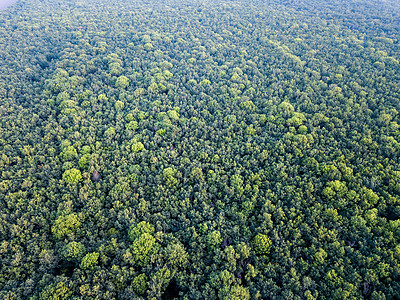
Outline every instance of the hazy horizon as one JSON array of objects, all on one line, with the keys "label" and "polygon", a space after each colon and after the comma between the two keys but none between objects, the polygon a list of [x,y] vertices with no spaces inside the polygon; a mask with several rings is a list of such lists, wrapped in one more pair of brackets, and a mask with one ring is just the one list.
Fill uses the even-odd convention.
[{"label": "hazy horizon", "polygon": [[17,2],[17,0],[0,0],[0,10],[5,8]]}]

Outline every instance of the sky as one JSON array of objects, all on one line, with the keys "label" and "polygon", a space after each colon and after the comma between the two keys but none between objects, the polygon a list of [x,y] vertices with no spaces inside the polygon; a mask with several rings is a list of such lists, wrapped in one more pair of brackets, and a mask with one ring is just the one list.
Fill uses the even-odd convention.
[{"label": "sky", "polygon": [[0,9],[6,8],[8,6],[16,2],[18,0],[0,0]]}]

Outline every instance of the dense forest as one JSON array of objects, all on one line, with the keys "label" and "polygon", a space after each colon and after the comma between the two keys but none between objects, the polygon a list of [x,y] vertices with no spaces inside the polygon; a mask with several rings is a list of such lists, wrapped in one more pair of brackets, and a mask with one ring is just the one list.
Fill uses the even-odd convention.
[{"label": "dense forest", "polygon": [[400,299],[400,2],[375,0],[166,0],[142,1],[21,0],[0,12],[0,299],[238,299]]}]

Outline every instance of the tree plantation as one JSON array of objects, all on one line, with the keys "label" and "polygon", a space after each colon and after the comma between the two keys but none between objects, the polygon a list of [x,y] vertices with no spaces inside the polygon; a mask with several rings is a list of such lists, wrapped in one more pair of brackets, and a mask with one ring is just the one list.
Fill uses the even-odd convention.
[{"label": "tree plantation", "polygon": [[92,1],[68,0],[21,0],[0,12],[0,299],[60,300],[65,299],[205,299],[237,300],[258,299],[400,299],[400,3],[396,0],[218,0],[210,1],[162,0]]}]

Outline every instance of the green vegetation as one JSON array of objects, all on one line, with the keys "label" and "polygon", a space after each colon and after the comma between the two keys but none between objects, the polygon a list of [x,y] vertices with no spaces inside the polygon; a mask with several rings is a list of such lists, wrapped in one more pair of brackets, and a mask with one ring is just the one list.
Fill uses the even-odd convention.
[{"label": "green vegetation", "polygon": [[254,250],[257,255],[264,255],[266,256],[270,254],[272,243],[269,237],[263,234],[257,234],[254,238],[252,242]]},{"label": "green vegetation", "polygon": [[400,3],[394,0],[321,0],[299,1],[280,0],[188,1],[128,1],[22,0],[0,13],[0,299],[368,299],[400,299],[400,26]]},{"label": "green vegetation", "polygon": [[96,265],[97,267],[99,255],[99,253],[90,253],[85,255],[82,260],[80,266],[83,269],[94,269]]},{"label": "green vegetation", "polygon": [[[73,169],[66,170],[63,174],[62,177],[65,182],[68,183],[74,183],[76,184],[83,180],[82,179],[81,171],[75,168],[71,168]],[[80,165],[86,166],[88,164],[86,163],[82,164],[82,162],[80,159]]]}]

